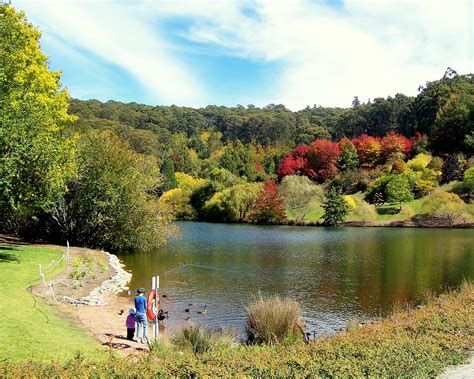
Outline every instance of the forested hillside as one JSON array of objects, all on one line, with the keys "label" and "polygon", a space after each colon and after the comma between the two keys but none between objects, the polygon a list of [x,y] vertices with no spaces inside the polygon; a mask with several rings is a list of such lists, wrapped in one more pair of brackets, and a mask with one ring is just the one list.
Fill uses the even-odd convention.
[{"label": "forested hillside", "polygon": [[141,140],[142,148],[153,150],[168,145],[177,138],[172,136],[179,133],[189,139],[188,147],[205,156],[205,148],[196,137],[200,137],[203,133],[220,133],[215,139],[223,143],[240,141],[244,144],[283,145],[291,148],[299,144],[308,144],[318,138],[339,139],[345,136],[351,138],[365,134],[381,137],[392,131],[410,138],[417,133],[428,135],[429,149],[437,154],[456,152],[471,153],[473,148],[474,112],[474,75],[457,75],[455,71],[448,69],[443,78],[420,87],[419,96],[411,97],[400,94],[386,98],[378,98],[363,104],[355,96],[351,109],[312,106],[294,113],[282,105],[271,104],[261,109],[252,105],[229,107],[211,105],[200,109],[172,106],[152,106],[133,103],[126,104],[113,101],[108,102],[72,100],[70,111],[79,117],[78,125],[94,128],[112,128],[134,144]]},{"label": "forested hillside", "polygon": [[[288,217],[303,221],[309,213],[314,221],[323,215],[318,210],[333,208],[323,202],[332,197],[333,204],[339,204],[340,217],[326,223],[337,224],[349,215],[356,220],[381,219],[380,212],[402,212],[402,203],[426,198],[441,184],[463,179],[474,145],[474,78],[472,74],[459,75],[449,67],[442,79],[420,86],[417,97],[409,97],[402,94],[361,103],[356,96],[350,109],[313,106],[293,113],[283,105],[271,104],[261,109],[252,105],[231,107],[213,106],[198,109],[173,106],[153,106],[130,103],[71,100],[70,112],[77,116],[76,127],[81,131],[104,129],[113,131],[136,152],[154,156],[158,159],[164,179],[158,193],[161,205],[169,206],[177,219],[199,219],[225,221],[279,222]],[[469,183],[452,187],[455,204],[459,195],[469,202]],[[375,209],[372,204],[388,204],[400,204],[396,209]],[[404,219],[418,213],[408,207],[403,214]],[[437,192],[433,196],[446,196]],[[469,179],[472,169],[466,172]],[[346,195],[343,202],[340,195]]]}]

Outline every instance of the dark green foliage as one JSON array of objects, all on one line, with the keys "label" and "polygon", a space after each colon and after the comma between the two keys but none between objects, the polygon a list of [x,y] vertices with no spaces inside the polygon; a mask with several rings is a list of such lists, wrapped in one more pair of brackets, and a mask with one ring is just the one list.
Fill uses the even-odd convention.
[{"label": "dark green foliage", "polygon": [[227,147],[219,162],[221,167],[229,171],[235,175],[240,176],[245,178],[249,181],[254,181],[256,177],[256,173],[253,162],[248,149],[238,140],[236,143]]},{"label": "dark green foliage", "polygon": [[322,217],[325,225],[330,226],[336,226],[342,223],[345,219],[349,212],[349,206],[343,198],[338,189],[333,187],[326,191],[324,201],[321,207],[324,209],[324,213]]},{"label": "dark green foliage", "polygon": [[171,189],[176,188],[178,184],[176,179],[173,162],[170,158],[165,158],[160,171],[163,179],[163,183],[161,187],[161,192],[165,192]]},{"label": "dark green foliage", "polygon": [[204,209],[205,203],[210,200],[216,191],[212,183],[208,183],[199,187],[195,190],[193,192],[190,199],[190,203],[195,210],[196,210],[197,214],[200,219],[204,219],[206,215]]},{"label": "dark green foliage", "polygon": [[447,156],[444,161],[442,167],[441,171],[442,171],[441,183],[447,183],[454,180],[461,180],[463,173],[464,169],[465,161],[463,156],[459,154],[452,154]]}]

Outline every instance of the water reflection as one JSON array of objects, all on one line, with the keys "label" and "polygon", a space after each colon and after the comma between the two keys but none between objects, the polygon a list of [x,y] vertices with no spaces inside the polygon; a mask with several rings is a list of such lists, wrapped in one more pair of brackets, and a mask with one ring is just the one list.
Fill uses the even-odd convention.
[{"label": "water reflection", "polygon": [[[326,333],[342,326],[353,317],[368,318],[389,312],[395,302],[421,301],[428,291],[438,292],[446,286],[456,286],[465,278],[474,278],[474,233],[470,230],[361,228],[331,229],[327,228],[212,224],[188,222],[179,224],[183,238],[151,254],[134,254],[123,257],[124,264],[133,274],[131,288],[148,287],[152,275],[160,275],[162,292],[167,294],[166,305],[171,310],[170,317],[177,322],[191,316],[192,320],[213,325],[230,326],[242,330],[245,306],[251,294],[258,292],[275,293],[296,298],[302,305],[309,330],[316,329],[318,333]],[[197,309],[205,304],[209,305],[209,313],[205,317],[197,315]],[[184,308],[194,304],[189,314],[184,315]]]}]

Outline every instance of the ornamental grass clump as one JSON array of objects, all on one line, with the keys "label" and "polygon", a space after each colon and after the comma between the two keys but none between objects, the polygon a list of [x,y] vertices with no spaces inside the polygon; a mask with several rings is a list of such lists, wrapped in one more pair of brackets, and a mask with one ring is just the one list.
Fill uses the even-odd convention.
[{"label": "ornamental grass clump", "polygon": [[247,309],[246,332],[249,343],[264,343],[271,344],[281,342],[291,342],[303,339],[303,324],[301,320],[301,309],[296,300],[285,298],[275,295],[268,297],[258,294],[252,298]]},{"label": "ornamental grass clump", "polygon": [[239,342],[237,336],[233,331],[220,329],[214,330],[208,327],[193,324],[187,325],[189,326],[184,327],[177,332],[173,339],[173,344],[178,348],[186,350],[190,349],[193,353],[198,354],[204,353],[213,350],[218,350],[232,348],[237,346]]}]

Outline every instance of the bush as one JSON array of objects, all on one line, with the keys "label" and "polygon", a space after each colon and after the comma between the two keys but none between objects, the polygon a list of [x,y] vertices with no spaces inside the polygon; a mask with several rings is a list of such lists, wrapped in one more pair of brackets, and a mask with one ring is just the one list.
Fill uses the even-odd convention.
[{"label": "bush", "polygon": [[269,297],[265,297],[260,294],[252,298],[247,308],[246,332],[249,342],[258,344],[265,343],[273,343],[300,340],[303,336],[303,325],[301,319],[301,310],[299,305],[295,300],[287,298],[283,299],[277,295]]},{"label": "bush", "polygon": [[440,189],[436,189],[422,204],[422,210],[427,213],[436,216],[445,220],[448,226],[452,226],[456,221],[456,220],[462,216],[465,211],[465,204],[458,195],[444,191]]},{"label": "bush", "polygon": [[195,354],[201,354],[216,349],[223,349],[236,347],[239,342],[237,336],[233,331],[227,330],[214,330],[210,328],[194,324],[191,324],[179,330],[174,336],[172,341],[176,347],[186,350],[190,350]]},{"label": "bush", "polygon": [[377,211],[374,205],[372,205],[368,203],[361,199],[357,199],[353,202],[355,203],[355,207],[353,208],[351,213],[354,218],[361,221],[365,224],[367,222],[373,221],[376,219],[377,215]]}]

